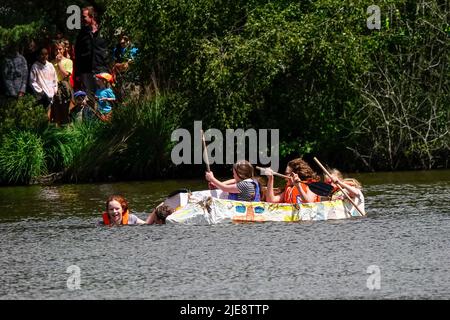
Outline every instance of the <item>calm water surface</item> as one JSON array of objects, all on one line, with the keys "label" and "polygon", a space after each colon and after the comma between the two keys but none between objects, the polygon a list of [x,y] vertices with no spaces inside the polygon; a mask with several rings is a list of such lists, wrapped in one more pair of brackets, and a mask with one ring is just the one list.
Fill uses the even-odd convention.
[{"label": "calm water surface", "polygon": [[[0,187],[0,274],[0,299],[300,299],[450,299],[450,238],[450,171],[390,173],[364,174],[356,176],[365,186],[367,218],[338,221],[302,223],[229,224],[210,226],[193,226],[173,225],[109,228],[96,226],[108,194],[121,193],[130,201],[132,211],[143,219],[171,191],[183,187],[199,190],[205,188],[204,181],[162,181],[104,184],[16,187]],[[370,290],[366,284],[375,284],[367,270],[379,270],[380,289]],[[68,266],[78,266],[80,273],[80,290],[68,290],[77,271]]]}]

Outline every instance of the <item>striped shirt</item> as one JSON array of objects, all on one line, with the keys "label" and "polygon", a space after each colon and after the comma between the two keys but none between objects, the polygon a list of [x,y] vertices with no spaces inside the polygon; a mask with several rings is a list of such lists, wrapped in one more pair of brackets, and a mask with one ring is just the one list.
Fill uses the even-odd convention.
[{"label": "striped shirt", "polygon": [[255,197],[255,187],[254,182],[250,181],[250,179],[246,179],[246,180],[241,181],[236,184],[240,192],[238,195],[238,200],[241,201],[253,201]]}]

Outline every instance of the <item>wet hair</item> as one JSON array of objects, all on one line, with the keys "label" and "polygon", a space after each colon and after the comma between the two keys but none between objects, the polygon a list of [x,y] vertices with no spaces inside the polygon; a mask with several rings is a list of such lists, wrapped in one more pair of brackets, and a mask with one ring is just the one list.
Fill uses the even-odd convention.
[{"label": "wet hair", "polygon": [[315,173],[306,161],[305,161],[301,158],[297,158],[288,162],[287,166],[291,168],[293,172],[297,174],[301,180],[305,180],[310,179],[315,180],[319,180],[319,177],[316,172]]},{"label": "wet hair", "polygon": [[106,204],[106,212],[108,212],[108,206],[111,201],[115,201],[119,202],[122,208],[124,214],[127,210],[128,212],[128,201],[123,197],[119,195],[112,195],[107,199]]},{"label": "wet hair", "polygon": [[164,224],[167,217],[168,216],[174,212],[175,211],[168,206],[166,205],[160,205],[162,206],[158,206],[155,210],[155,214],[158,219],[163,221]]},{"label": "wet hair", "polygon": [[245,160],[239,160],[241,161],[237,161],[233,166],[234,171],[235,170],[238,177],[243,180],[250,178],[253,178],[254,174],[254,170],[252,164],[249,162]]}]

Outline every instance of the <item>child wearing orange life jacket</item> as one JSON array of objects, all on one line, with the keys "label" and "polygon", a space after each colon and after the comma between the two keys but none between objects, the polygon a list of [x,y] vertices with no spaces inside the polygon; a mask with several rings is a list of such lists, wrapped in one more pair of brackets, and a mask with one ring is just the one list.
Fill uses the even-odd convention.
[{"label": "child wearing orange life jacket", "polygon": [[107,199],[106,204],[106,211],[102,215],[103,219],[102,224],[107,225],[128,225],[145,224],[145,222],[133,214],[129,213],[128,207],[128,203],[126,199],[119,195],[112,195]]},{"label": "child wearing orange life jacket", "polygon": [[342,174],[339,170],[335,169],[331,169],[329,173],[331,174],[331,178],[327,176],[325,179],[325,183],[330,183],[334,188],[333,192],[331,196],[331,200],[343,200],[345,205],[346,211],[352,216],[360,216],[360,214],[356,208],[349,202],[347,198],[339,188],[338,184],[355,203],[361,211],[365,213],[365,201],[364,196],[362,192],[362,187],[361,183],[357,180],[353,178],[346,178],[344,179]]},{"label": "child wearing orange life jacket", "polygon": [[266,169],[265,172],[268,178],[267,186],[266,201],[274,203],[301,203],[318,202],[320,201],[320,197],[311,191],[306,184],[299,183],[297,187],[295,181],[301,180],[304,181],[318,181],[319,177],[303,159],[297,158],[289,162],[287,166],[284,174],[291,177],[286,181],[286,185],[284,190],[281,194],[275,195],[273,186],[274,180],[271,169]]}]

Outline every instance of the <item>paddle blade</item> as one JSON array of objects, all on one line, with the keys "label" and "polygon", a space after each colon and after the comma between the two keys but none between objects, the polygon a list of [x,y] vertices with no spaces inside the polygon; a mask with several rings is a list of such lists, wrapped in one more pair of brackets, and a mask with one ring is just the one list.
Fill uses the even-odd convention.
[{"label": "paddle blade", "polygon": [[330,196],[333,190],[334,189],[332,185],[322,182],[314,182],[312,183],[308,183],[308,186],[311,191],[316,194],[320,196],[326,196],[326,197]]}]

